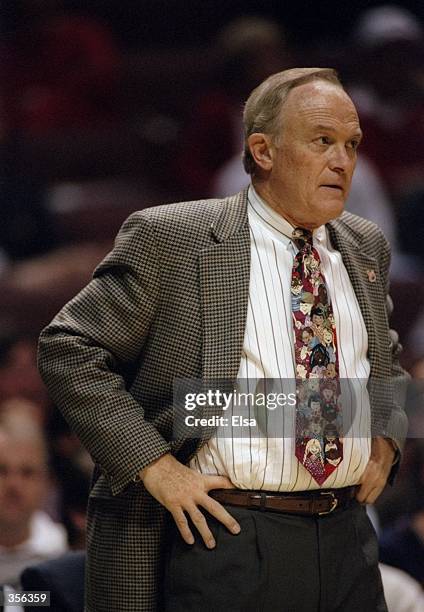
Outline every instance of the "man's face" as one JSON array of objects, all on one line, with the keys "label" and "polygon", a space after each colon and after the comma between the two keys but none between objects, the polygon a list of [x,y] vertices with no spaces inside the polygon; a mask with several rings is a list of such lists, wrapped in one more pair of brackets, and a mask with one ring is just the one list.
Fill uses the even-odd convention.
[{"label": "man's face", "polygon": [[272,162],[272,167],[267,179],[267,190],[271,203],[292,225],[313,229],[340,215],[349,191],[357,156],[356,150],[362,136],[356,110],[349,96],[340,88],[331,83],[323,81],[316,81],[297,87],[291,91],[282,110],[281,119],[281,131],[274,136],[270,151]]},{"label": "man's face", "polygon": [[21,526],[27,522],[35,510],[39,508],[46,490],[46,468],[41,449],[34,444],[21,441],[17,442],[0,433],[0,524],[1,528]]}]

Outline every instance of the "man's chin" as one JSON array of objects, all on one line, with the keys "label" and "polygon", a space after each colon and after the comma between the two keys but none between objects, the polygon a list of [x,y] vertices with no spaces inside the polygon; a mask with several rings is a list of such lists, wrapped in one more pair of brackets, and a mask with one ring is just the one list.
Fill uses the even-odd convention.
[{"label": "man's chin", "polygon": [[320,208],[317,212],[317,216],[320,220],[320,223],[316,226],[320,226],[340,216],[344,210],[345,200],[344,198],[342,199],[337,199],[336,201],[326,202],[324,206]]}]

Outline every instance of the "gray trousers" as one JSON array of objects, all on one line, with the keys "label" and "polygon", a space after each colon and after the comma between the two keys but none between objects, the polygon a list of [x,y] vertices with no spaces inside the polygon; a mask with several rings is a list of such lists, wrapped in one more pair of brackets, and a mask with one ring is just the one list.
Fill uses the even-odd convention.
[{"label": "gray trousers", "polygon": [[355,501],[348,509],[320,517],[304,517],[246,509],[227,505],[227,509],[241,524],[241,534],[234,536],[215,519],[206,513],[206,517],[217,544],[214,550],[208,550],[192,525],[196,540],[192,546],[186,544],[174,529],[168,552],[164,584],[165,610],[171,612],[239,612],[387,612],[378,565],[378,545],[376,535],[364,508]]}]

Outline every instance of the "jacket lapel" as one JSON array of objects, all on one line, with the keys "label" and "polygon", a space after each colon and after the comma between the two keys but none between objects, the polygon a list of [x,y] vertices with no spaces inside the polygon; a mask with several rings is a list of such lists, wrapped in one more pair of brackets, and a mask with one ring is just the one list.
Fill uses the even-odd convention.
[{"label": "jacket lapel", "polygon": [[[209,388],[232,389],[233,381],[237,376],[239,368],[244,338],[248,304],[250,275],[250,236],[247,211],[247,189],[235,196],[225,199],[221,215],[211,227],[211,235],[213,242],[209,247],[201,251],[199,258],[199,267],[202,321],[202,379],[205,383],[205,390]],[[216,427],[212,425],[201,428],[200,436],[191,447],[192,455],[214,434]],[[204,406],[202,416],[207,418],[220,413],[220,409],[212,406]]]},{"label": "jacket lapel", "polygon": [[220,216],[211,228],[214,243],[200,253],[199,264],[203,335],[202,350],[202,379],[234,379],[238,373],[244,337],[248,303],[250,274],[250,237],[247,210],[247,190],[244,191],[226,200]]},{"label": "jacket lapel", "polygon": [[381,370],[381,357],[385,350],[381,344],[383,339],[376,334],[376,329],[380,328],[378,319],[385,316],[385,312],[381,310],[385,302],[385,297],[380,280],[377,276],[379,272],[379,266],[377,260],[369,254],[365,253],[362,247],[362,237],[343,221],[344,215],[327,224],[332,245],[340,252],[358,301],[367,331],[368,337],[368,357],[370,361],[371,375]]},{"label": "jacket lapel", "polygon": [[[226,383],[231,385],[238,373],[243,345],[248,305],[250,274],[250,236],[247,211],[247,190],[224,200],[221,212],[211,227],[211,244],[201,251],[199,257],[199,274],[202,326],[202,380],[205,384],[205,391],[210,388],[223,388]],[[174,448],[182,462],[188,462],[201,447],[216,431],[216,426],[202,426],[195,437],[184,437],[174,442]],[[219,409],[212,406],[205,406],[202,410],[202,417],[208,418],[219,413]]]}]

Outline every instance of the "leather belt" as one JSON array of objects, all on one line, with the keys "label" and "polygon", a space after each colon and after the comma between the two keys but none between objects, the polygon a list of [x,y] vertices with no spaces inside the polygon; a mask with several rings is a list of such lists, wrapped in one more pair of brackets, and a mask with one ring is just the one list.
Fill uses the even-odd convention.
[{"label": "leather belt", "polygon": [[297,493],[285,493],[258,491],[249,491],[238,489],[216,489],[209,491],[209,495],[220,503],[244,507],[257,510],[310,516],[319,515],[325,515],[349,507],[355,498],[357,486],[351,486],[337,489],[316,490]]}]

